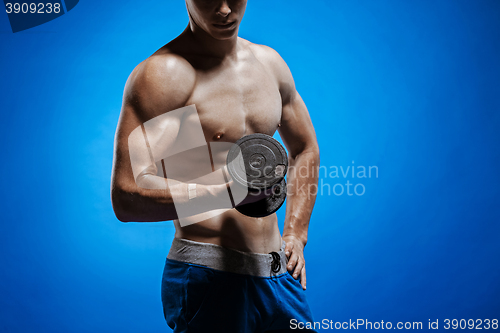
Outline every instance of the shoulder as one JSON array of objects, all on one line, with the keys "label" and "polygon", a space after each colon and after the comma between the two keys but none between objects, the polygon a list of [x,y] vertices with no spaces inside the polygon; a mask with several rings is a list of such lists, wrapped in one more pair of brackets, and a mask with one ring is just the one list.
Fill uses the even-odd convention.
[{"label": "shoulder", "polygon": [[280,91],[284,99],[291,95],[295,90],[295,85],[292,74],[288,66],[284,60],[277,51],[270,47],[265,45],[256,44],[248,42],[249,47],[259,62],[261,62],[268,71],[273,74],[277,81],[279,86]]},{"label": "shoulder", "polygon": [[241,39],[242,43],[248,48],[249,48],[258,60],[267,64],[279,64],[281,63],[286,65],[281,57],[277,51],[270,47],[265,45],[253,43],[244,39]]},{"label": "shoulder", "polygon": [[265,45],[256,44],[246,41],[248,44],[248,46],[257,59],[265,66],[272,70],[272,72],[281,76],[291,75],[290,71],[285,61],[277,51],[270,47]]},{"label": "shoulder", "polygon": [[128,79],[125,87],[124,98],[124,102],[134,107],[137,111],[142,113],[149,118],[180,107],[184,106],[191,95],[195,85],[196,77],[195,71],[188,61],[176,54],[165,51],[159,51],[142,62],[133,70]]}]

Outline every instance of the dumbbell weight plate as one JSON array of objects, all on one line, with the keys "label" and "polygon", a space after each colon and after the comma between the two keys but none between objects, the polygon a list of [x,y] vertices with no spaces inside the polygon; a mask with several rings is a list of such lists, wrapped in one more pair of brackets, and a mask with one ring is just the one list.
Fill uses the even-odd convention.
[{"label": "dumbbell weight plate", "polygon": [[[243,136],[231,148],[228,153],[227,160],[228,171],[230,175],[236,182],[251,189],[265,189],[280,182],[285,176],[288,166],[288,161],[286,152],[279,142],[270,136],[259,133]],[[242,158],[237,158],[240,153]]]},{"label": "dumbbell weight plate", "polygon": [[236,210],[243,214],[247,216],[258,218],[267,216],[272,214],[276,212],[283,204],[286,198],[287,191],[286,182],[284,178],[280,182],[272,186],[270,190],[271,190],[273,194],[265,199],[252,203],[236,207]]}]

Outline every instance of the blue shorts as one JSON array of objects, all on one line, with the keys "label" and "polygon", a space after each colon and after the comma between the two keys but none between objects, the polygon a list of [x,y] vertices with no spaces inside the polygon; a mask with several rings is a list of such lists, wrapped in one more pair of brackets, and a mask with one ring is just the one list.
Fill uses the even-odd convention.
[{"label": "blue shorts", "polygon": [[299,322],[314,322],[303,288],[286,270],[287,259],[284,253],[284,245],[280,251],[269,254],[247,253],[229,249],[216,245],[175,238],[166,261],[162,282],[162,299],[165,318],[168,324],[176,333],[185,332],[208,332],[233,333],[291,331],[290,322],[294,318]]}]

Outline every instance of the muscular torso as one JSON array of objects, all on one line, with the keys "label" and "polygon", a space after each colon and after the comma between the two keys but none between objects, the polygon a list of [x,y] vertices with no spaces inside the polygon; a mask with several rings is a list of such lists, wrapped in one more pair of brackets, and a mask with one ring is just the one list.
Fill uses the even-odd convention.
[{"label": "muscular torso", "polygon": [[[280,124],[282,105],[278,83],[269,70],[255,55],[247,41],[241,40],[241,47],[234,59],[219,61],[180,53],[192,66],[196,72],[196,84],[186,105],[195,105],[199,115],[206,142],[234,142],[243,136],[254,133],[264,133],[272,136]],[[264,253],[279,250],[281,243],[276,214],[257,219],[244,216],[232,208],[222,214],[210,219],[183,227],[175,220],[176,237],[211,243],[245,251]],[[213,161],[225,161],[225,152],[214,153]],[[193,160],[185,164],[195,168],[198,162],[194,156]],[[158,52],[175,52],[175,46]]]}]

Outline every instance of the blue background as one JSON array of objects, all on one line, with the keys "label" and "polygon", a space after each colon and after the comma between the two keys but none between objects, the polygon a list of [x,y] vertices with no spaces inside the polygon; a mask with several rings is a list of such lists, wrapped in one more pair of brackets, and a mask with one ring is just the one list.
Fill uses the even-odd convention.
[{"label": "blue background", "polygon": [[[243,38],[275,48],[288,63],[315,124],[324,166],[378,166],[380,177],[368,179],[323,178],[323,183],[364,183],[367,192],[362,196],[319,195],[311,222],[306,255],[308,274],[308,297],[316,319],[328,318],[337,321],[361,318],[376,321],[423,321],[425,328],[429,319],[500,318],[499,142],[500,112],[500,1],[431,0],[427,1],[250,1],[239,33]],[[135,66],[183,30],[188,22],[184,1],[86,1],[60,18],[24,32],[12,34],[6,14],[0,14],[0,65],[2,174],[0,252],[0,332],[166,332],[160,297],[161,273],[174,231],[172,223],[121,224],[113,214],[109,194],[113,141],[125,81]]]}]

